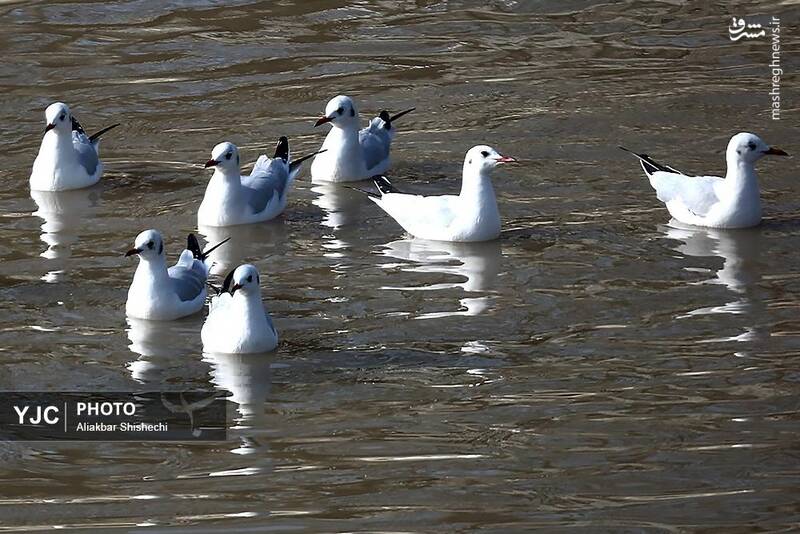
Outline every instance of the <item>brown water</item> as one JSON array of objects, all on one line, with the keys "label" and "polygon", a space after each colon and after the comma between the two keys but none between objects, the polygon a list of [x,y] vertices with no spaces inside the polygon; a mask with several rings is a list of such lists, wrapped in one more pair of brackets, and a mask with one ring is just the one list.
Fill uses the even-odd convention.
[{"label": "brown water", "polygon": [[[225,444],[5,443],[1,455],[0,530],[33,532],[48,529],[157,532],[415,532],[470,531],[711,532],[790,531],[800,524],[798,424],[800,367],[800,221],[796,158],[760,162],[767,218],[757,230],[725,232],[673,228],[634,160],[616,145],[648,151],[689,172],[723,172],[723,146],[735,131],[750,130],[796,155],[797,58],[784,53],[783,120],[769,120],[768,42],[728,40],[730,16],[780,15],[784,51],[798,48],[798,10],[789,3],[749,2],[730,12],[725,2],[673,3],[370,1],[354,3],[304,1],[215,3],[143,0],[120,3],[17,2],[1,6],[0,118],[3,124],[0,247],[0,389],[90,389],[228,388],[240,405],[237,426]],[[403,120],[394,147],[393,179],[416,191],[456,191],[464,150],[483,141],[523,162],[496,172],[495,183],[507,233],[499,242],[464,247],[411,241],[371,203],[352,191],[311,186],[306,170],[281,221],[239,229],[218,258],[225,266],[251,260],[263,273],[264,296],[284,341],[268,358],[202,357],[197,317],[158,327],[125,323],[123,299],[136,262],[121,257],[140,229],[160,228],[173,258],[195,218],[209,173],[200,168],[216,142],[233,140],[249,163],[285,133],[299,154],[318,148],[325,132],[311,127],[329,97],[342,92],[357,98],[364,118],[382,109],[418,108]],[[106,177],[92,190],[31,198],[26,181],[43,125],[43,108],[52,101],[65,100],[89,130],[122,121],[103,143]]]}]

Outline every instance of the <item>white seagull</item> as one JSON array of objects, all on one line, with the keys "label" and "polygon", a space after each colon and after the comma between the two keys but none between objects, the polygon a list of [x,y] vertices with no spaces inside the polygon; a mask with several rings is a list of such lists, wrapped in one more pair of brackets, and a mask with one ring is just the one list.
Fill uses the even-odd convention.
[{"label": "white seagull", "polygon": [[480,145],[472,148],[466,153],[463,168],[461,191],[459,195],[425,196],[401,193],[383,176],[375,177],[374,182],[381,194],[368,193],[373,201],[392,217],[410,234],[419,238],[438,241],[463,242],[490,241],[500,236],[501,222],[490,174],[497,165],[517,161],[510,157],[501,155],[489,146]]},{"label": "white seagull", "polygon": [[228,274],[218,295],[212,298],[209,308],[209,313],[201,331],[201,336],[204,352],[233,354],[242,353],[258,353],[272,351],[278,345],[278,335],[270,317],[261,300],[259,272],[253,265],[245,264],[239,266]]},{"label": "white seagull", "polygon": [[136,238],[134,248],[126,252],[125,256],[138,255],[140,260],[129,289],[126,305],[126,313],[129,317],[152,320],[172,320],[193,314],[201,310],[205,302],[208,270],[205,260],[213,250],[227,241],[223,241],[206,251],[202,251],[194,234],[189,234],[187,248],[181,254],[177,263],[168,269],[162,236],[158,231],[152,229],[141,232]]},{"label": "white seagull", "polygon": [[267,221],[280,215],[286,206],[288,192],[300,168],[301,163],[315,154],[309,155],[290,162],[288,138],[280,137],[273,159],[265,155],[260,155],[249,176],[240,176],[240,160],[237,147],[231,143],[225,142],[216,145],[212,151],[212,158],[206,162],[205,167],[214,167],[214,172],[210,180],[198,212],[198,225],[203,226],[225,226],[245,224]]},{"label": "white seagull", "polygon": [[105,128],[88,137],[81,125],[72,115],[68,106],[64,103],[56,102],[47,107],[45,111],[46,125],[39,151],[33,165],[30,177],[30,189],[38,191],[61,191],[88,187],[98,182],[103,172],[103,165],[99,158],[99,142],[102,135],[120,124],[115,124]]},{"label": "white seagull", "polygon": [[313,182],[348,182],[364,180],[387,171],[390,164],[390,146],[395,134],[394,121],[416,108],[412,108],[391,116],[386,110],[381,111],[378,117],[373,118],[367,127],[359,130],[360,122],[358,110],[350,97],[339,95],[328,101],[324,116],[315,122],[315,127],[330,122],[332,126],[321,147],[326,152],[312,161],[311,172]]},{"label": "white seagull", "polygon": [[669,212],[676,220],[690,225],[717,228],[743,228],[759,225],[762,214],[759,185],[754,163],[765,155],[787,156],[783,150],[769,146],[756,135],[749,133],[740,133],[733,136],[727,145],[726,156],[727,170],[725,178],[713,176],[689,176],[668,165],[663,165],[655,161],[646,154],[639,154],[622,147],[636,156],[657,194],[657,198],[665,204]]}]

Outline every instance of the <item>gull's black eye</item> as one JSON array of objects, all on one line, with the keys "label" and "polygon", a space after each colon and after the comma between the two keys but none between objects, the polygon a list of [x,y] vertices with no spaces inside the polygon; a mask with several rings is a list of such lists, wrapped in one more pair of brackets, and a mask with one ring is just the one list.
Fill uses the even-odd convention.
[{"label": "gull's black eye", "polygon": [[65,114],[62,113],[59,118],[59,120],[65,120]]},{"label": "gull's black eye", "polygon": [[230,160],[232,156],[232,154],[233,153],[230,152],[226,153],[225,158],[226,160]]},{"label": "gull's black eye", "polygon": [[153,249],[154,245],[153,241],[152,240],[147,243],[147,247],[150,249]]},{"label": "gull's black eye", "polygon": [[751,150],[755,150],[756,146],[754,142],[749,142],[747,145],[747,147]]},{"label": "gull's black eye", "polygon": [[336,113],[341,115],[343,113],[343,109],[344,108],[340,107],[336,110]]},{"label": "gull's black eye", "polygon": [[249,275],[246,280],[248,283],[252,282],[252,275]]},{"label": "gull's black eye", "polygon": [[489,152],[487,151],[481,151],[481,155],[485,158],[489,156]]}]

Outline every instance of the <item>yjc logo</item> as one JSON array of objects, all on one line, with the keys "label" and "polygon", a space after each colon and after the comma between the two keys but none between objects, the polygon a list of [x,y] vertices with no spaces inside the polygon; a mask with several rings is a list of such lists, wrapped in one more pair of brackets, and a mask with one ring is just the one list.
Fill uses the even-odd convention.
[{"label": "yjc logo", "polygon": [[13,408],[17,414],[20,425],[27,424],[37,425],[41,424],[56,425],[59,421],[60,410],[58,406],[52,405],[42,406],[38,405],[29,413],[31,406],[20,406],[14,405]]}]

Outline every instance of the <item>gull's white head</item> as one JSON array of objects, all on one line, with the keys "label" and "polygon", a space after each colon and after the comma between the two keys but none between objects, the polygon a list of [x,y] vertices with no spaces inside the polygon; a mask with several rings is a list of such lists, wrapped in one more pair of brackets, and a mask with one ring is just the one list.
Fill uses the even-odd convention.
[{"label": "gull's white head", "polygon": [[354,103],[349,96],[339,95],[330,100],[326,106],[325,113],[315,124],[315,126],[330,122],[334,127],[344,128],[351,126],[357,127],[359,120],[358,111]]},{"label": "gull's white head", "polygon": [[775,155],[786,156],[788,154],[782,150],[768,145],[757,135],[750,133],[742,132],[733,136],[729,142],[726,152],[726,158],[730,161],[754,163],[765,155]]},{"label": "gull's white head", "polygon": [[46,133],[51,130],[54,130],[60,133],[72,131],[72,120],[69,107],[65,104],[60,102],[56,102],[48,106],[45,111],[46,126],[44,132]]},{"label": "gull's white head", "polygon": [[238,150],[236,146],[229,142],[224,142],[216,145],[212,150],[211,159],[205,163],[205,168],[215,167],[226,173],[238,172],[240,166],[240,162]]},{"label": "gull's white head", "polygon": [[[233,271],[231,279],[229,283],[229,292],[234,295],[237,291],[242,293],[243,295],[260,294],[260,280],[258,271],[252,264],[242,264]],[[227,279],[225,284],[228,284]]]},{"label": "gull's white head", "polygon": [[142,260],[149,261],[159,258],[164,259],[165,254],[162,236],[157,230],[150,229],[142,232],[135,238],[134,248],[126,252],[125,256],[138,255]]},{"label": "gull's white head", "polygon": [[470,170],[482,174],[491,172],[497,166],[505,163],[516,162],[516,159],[499,154],[496,150],[489,146],[485,145],[479,145],[470,149],[466,154],[464,162],[464,171]]}]

